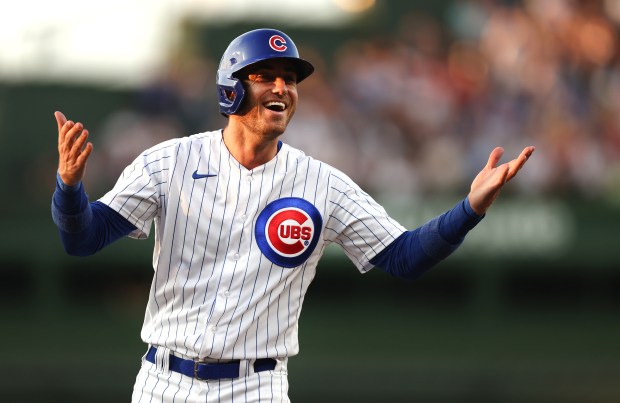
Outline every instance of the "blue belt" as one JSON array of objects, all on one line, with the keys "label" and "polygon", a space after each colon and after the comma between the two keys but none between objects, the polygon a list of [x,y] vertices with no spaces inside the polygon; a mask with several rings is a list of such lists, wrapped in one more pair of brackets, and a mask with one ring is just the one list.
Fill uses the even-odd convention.
[{"label": "blue belt", "polygon": [[[185,359],[169,354],[169,369],[187,376],[200,380],[216,380],[230,378],[238,378],[240,375],[240,361],[236,360],[218,363],[219,362],[200,362],[189,359]],[[261,372],[275,369],[276,365],[276,360],[271,358],[265,358],[254,360],[254,372]],[[146,360],[155,364],[156,347],[150,347],[145,357]]]}]

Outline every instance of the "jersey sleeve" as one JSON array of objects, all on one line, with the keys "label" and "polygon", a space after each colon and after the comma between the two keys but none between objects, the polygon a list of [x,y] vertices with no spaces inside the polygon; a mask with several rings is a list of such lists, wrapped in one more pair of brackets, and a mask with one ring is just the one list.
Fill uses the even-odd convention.
[{"label": "jersey sleeve", "polygon": [[327,218],[325,235],[328,241],[335,242],[341,246],[348,257],[356,266],[360,272],[365,272],[371,269],[374,265],[369,261],[383,250],[407,230],[404,227],[390,217],[383,207],[357,185],[348,176],[338,171],[330,173],[328,194],[329,214]]},{"label": "jersey sleeve", "polygon": [[144,239],[148,237],[153,221],[160,213],[165,198],[171,161],[171,154],[175,148],[173,142],[165,142],[146,151],[135,159],[130,165],[125,168],[113,188],[99,200],[117,212],[135,226],[136,230],[130,233],[130,237],[138,239]]}]

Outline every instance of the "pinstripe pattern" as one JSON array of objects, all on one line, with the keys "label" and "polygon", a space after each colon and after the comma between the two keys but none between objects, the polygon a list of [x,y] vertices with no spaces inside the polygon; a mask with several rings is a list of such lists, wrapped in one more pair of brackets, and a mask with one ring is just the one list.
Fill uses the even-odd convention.
[{"label": "pinstripe pattern", "polygon": [[[368,261],[403,232],[404,228],[390,218],[382,207],[341,172],[285,144],[273,161],[248,171],[232,157],[223,143],[221,130],[167,141],[147,150],[125,169],[114,188],[100,199],[139,228],[130,236],[144,239],[150,232],[154,221],[155,243],[153,258],[154,275],[141,336],[146,343],[165,347],[186,358],[245,359],[294,356],[298,351],[297,325],[305,293],[315,274],[316,266],[327,244],[337,242],[362,273],[373,267]],[[254,233],[257,217],[270,202],[287,197],[302,198],[316,206],[322,218],[321,239],[308,259],[298,267],[287,269],[272,263],[259,249]],[[150,393],[181,395],[183,389],[173,373],[169,378],[160,378],[156,387],[146,387]],[[218,176],[192,179],[193,172]]]},{"label": "pinstripe pattern", "polygon": [[286,363],[281,363],[282,368],[271,371],[255,373],[249,369],[241,378],[210,381],[198,381],[175,372],[164,371],[157,365],[148,362],[144,362],[137,376],[132,396],[132,403],[168,402],[173,403],[210,403],[220,402],[257,403],[262,402],[289,403]]}]

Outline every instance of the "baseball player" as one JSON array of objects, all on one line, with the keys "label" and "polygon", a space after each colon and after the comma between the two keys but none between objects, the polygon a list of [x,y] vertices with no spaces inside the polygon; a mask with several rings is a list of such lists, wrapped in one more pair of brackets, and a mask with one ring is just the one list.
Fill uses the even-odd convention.
[{"label": "baseball player", "polygon": [[288,401],[287,360],[298,353],[298,320],[305,295],[325,247],[335,241],[362,273],[376,266],[396,276],[414,279],[454,251],[466,235],[482,218],[504,184],[514,177],[535,149],[528,146],[512,161],[498,165],[504,151],[498,147],[491,152],[488,162],[474,180],[469,194],[451,210],[408,232],[344,173],[280,141],[295,111],[298,100],[297,86],[314,71],[312,64],[300,57],[293,40],[283,32],[272,29],[259,29],[242,34],[230,43],[220,62],[216,80],[220,112],[229,118],[224,129],[169,140],[144,151],[125,169],[113,189],[95,202],[89,202],[82,183],[86,163],[93,149],[87,128],[56,111],[59,158],[56,186],[51,211],[66,251],[73,255],[90,255],[123,236],[142,239],[154,232],[153,277],[141,335],[147,350],[134,386],[132,401],[192,402],[231,401],[239,402]]}]

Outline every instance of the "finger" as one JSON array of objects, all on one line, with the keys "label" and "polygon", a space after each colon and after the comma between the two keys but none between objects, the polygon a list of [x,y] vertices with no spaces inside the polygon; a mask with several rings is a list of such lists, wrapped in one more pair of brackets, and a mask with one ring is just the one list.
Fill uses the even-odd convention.
[{"label": "finger", "polygon": [[485,168],[490,169],[494,168],[497,164],[503,155],[504,151],[505,150],[501,147],[496,147],[491,153],[488,160],[486,165]]},{"label": "finger", "polygon": [[67,135],[70,130],[70,129],[74,127],[74,122],[70,120],[69,121],[65,121],[59,131],[59,147],[60,145],[64,145],[67,141]]},{"label": "finger", "polygon": [[79,135],[74,142],[71,149],[71,155],[73,156],[77,156],[81,153],[85,143],[87,142],[89,135],[89,134],[88,130],[84,129]]},{"label": "finger", "polygon": [[510,170],[509,171],[508,180],[512,179],[524,165],[535,150],[536,149],[532,146],[525,148],[517,158],[509,163]]},{"label": "finger", "polygon": [[531,156],[535,149],[535,147],[533,146],[527,146],[529,147],[525,147],[521,153],[519,154],[518,159],[522,159],[522,158],[526,160]]},{"label": "finger", "polygon": [[92,143],[88,142],[76,160],[77,164],[80,166],[84,166],[91,153],[92,153],[93,147]]},{"label": "finger", "polygon": [[58,140],[58,150],[60,155],[67,153],[70,147],[71,146],[67,144],[67,133],[72,126],[73,128],[73,122],[69,121],[64,123],[62,127],[59,131]]},{"label": "finger", "polygon": [[66,122],[67,120],[65,116],[62,112],[58,111],[57,110],[54,114],[55,117],[57,122],[58,130],[60,132],[62,128],[62,127]]},{"label": "finger", "polygon": [[74,123],[70,121],[64,126],[68,127],[68,131],[66,132],[64,142],[67,149],[71,149],[74,143],[80,135],[84,129],[83,125],[79,122]]},{"label": "finger", "polygon": [[57,118],[57,123],[59,127],[58,130],[58,142],[59,146],[65,142],[65,138],[66,134],[71,127],[73,126],[73,122],[72,121],[68,121],[63,117],[65,119],[58,120]]}]

